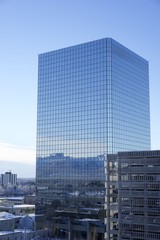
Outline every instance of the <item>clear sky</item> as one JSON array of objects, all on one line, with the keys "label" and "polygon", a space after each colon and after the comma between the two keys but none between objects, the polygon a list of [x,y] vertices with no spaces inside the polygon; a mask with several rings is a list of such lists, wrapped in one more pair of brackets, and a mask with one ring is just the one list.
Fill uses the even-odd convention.
[{"label": "clear sky", "polygon": [[[81,43],[106,37],[111,37],[143,57],[149,61],[150,71],[150,98],[151,120],[151,143],[152,149],[160,149],[160,46],[160,0],[13,0],[0,0],[0,164],[0,172],[11,170],[18,173],[18,177],[31,177],[35,175],[36,128],[37,96],[37,84],[38,54],[49,51]],[[18,171],[14,162],[29,163],[28,167],[23,167]],[[11,161],[11,163],[4,167],[3,161]]]}]

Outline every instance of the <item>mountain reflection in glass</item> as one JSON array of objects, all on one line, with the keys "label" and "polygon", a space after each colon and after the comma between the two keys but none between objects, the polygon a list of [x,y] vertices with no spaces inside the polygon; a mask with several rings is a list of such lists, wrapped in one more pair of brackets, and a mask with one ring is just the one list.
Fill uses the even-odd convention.
[{"label": "mountain reflection in glass", "polygon": [[114,153],[121,151],[150,149],[150,126],[149,103],[148,62],[142,58],[110,38],[107,38],[42,54],[39,55],[38,82],[38,102],[37,125],[37,160],[36,181],[37,185],[36,206],[36,213],[44,213],[56,217],[84,218],[99,219],[103,222],[105,215],[104,207],[105,199],[105,186],[104,155],[107,153]]}]

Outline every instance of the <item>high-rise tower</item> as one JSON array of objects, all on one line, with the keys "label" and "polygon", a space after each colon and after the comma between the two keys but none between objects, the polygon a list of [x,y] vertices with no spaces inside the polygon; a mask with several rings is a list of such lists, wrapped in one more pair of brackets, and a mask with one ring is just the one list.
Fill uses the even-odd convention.
[{"label": "high-rise tower", "polygon": [[[36,174],[37,190],[36,213],[45,214],[47,221],[58,221],[64,231],[66,231],[64,225],[73,222],[80,221],[77,224],[89,218],[90,223],[101,221],[102,225],[105,217],[104,205],[105,201],[104,153],[115,153],[119,151],[144,150],[150,149],[150,128],[149,95],[148,62],[136,54],[112,39],[106,38],[62,49],[42,54],[39,55],[38,86],[38,106],[37,129],[37,170]],[[75,234],[73,229],[72,234]]]}]

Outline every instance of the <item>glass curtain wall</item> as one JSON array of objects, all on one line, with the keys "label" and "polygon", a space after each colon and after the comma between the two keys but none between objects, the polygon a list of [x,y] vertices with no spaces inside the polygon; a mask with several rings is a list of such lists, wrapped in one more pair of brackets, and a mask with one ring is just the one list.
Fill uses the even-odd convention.
[{"label": "glass curtain wall", "polygon": [[[104,206],[105,200],[105,181],[106,181],[104,164],[105,154],[125,150],[150,149],[149,91],[148,76],[148,62],[110,38],[94,41],[46,53],[39,55],[38,74],[38,102],[37,125],[37,152],[36,175],[37,190],[36,199],[36,214],[45,214],[47,220],[53,221],[53,219],[89,219],[93,221],[99,221],[103,224],[105,216]],[[46,219],[41,226],[46,224]]]}]

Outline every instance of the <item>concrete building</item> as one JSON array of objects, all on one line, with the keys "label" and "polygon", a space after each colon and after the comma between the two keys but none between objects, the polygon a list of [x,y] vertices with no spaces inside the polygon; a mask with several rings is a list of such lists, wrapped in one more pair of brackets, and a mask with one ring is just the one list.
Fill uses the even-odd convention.
[{"label": "concrete building", "polygon": [[142,151],[138,152],[133,152],[119,153],[118,156],[118,187],[118,197],[119,201],[118,206],[118,217],[119,221],[118,232],[119,240],[127,239],[131,240],[136,239],[147,240],[160,239],[160,151]]},{"label": "concrete building", "polygon": [[117,154],[109,154],[105,156],[105,169],[106,183],[105,188],[106,186],[105,204],[106,214],[106,227],[104,240],[117,240],[118,238],[118,205],[119,201],[118,194],[118,159]]},{"label": "concrete building", "polygon": [[15,205],[7,204],[9,205],[4,204],[6,205],[0,205],[0,211],[2,211],[3,213],[3,211],[7,212],[11,214],[23,216],[25,215],[32,214],[35,212],[35,205],[23,204],[19,205]]},{"label": "concrete building", "polygon": [[12,185],[16,185],[17,183],[17,174],[12,174],[12,172],[8,171],[10,172],[5,172],[5,174],[1,174],[1,185],[3,186]]},{"label": "concrete building", "polygon": [[38,239],[45,240],[53,240],[53,238],[51,238],[51,234],[47,229],[45,230],[35,231],[35,215],[33,214],[31,214],[23,216],[16,216],[12,214],[5,212],[0,212],[0,240],[29,240],[34,239],[34,240]]},{"label": "concrete building", "polygon": [[[150,128],[149,93],[148,62],[136,54],[112,39],[106,38],[50,52],[39,55],[38,72],[38,103],[37,126],[37,151],[36,174],[37,193],[36,194],[36,214],[44,215],[41,221],[37,218],[37,228],[45,228],[48,222],[54,222],[54,229],[57,234],[63,231],[68,231],[70,238],[76,237],[82,239],[90,238],[95,239],[104,239],[104,230],[107,222],[105,206],[107,206],[105,198],[106,192],[105,188],[106,182],[104,165],[105,159],[105,153],[116,153],[119,151],[139,150],[150,149]],[[87,219],[87,227],[83,227]],[[87,234],[84,228],[88,230]]]},{"label": "concrete building", "polygon": [[133,240],[137,239],[146,240],[160,239],[160,151],[137,151],[135,152],[121,152],[116,155],[108,155],[107,162],[111,163],[117,163],[119,164],[115,167],[119,170],[114,172],[115,168],[110,168],[112,173],[114,173],[114,178],[110,179],[110,183],[108,183],[107,193],[108,205],[108,219],[107,232],[106,239],[125,240]]},{"label": "concrete building", "polygon": [[26,204],[25,200],[25,196],[19,196],[17,197],[0,197],[0,205],[6,205],[4,204],[9,205],[9,204],[12,205],[20,205],[25,203]]}]

